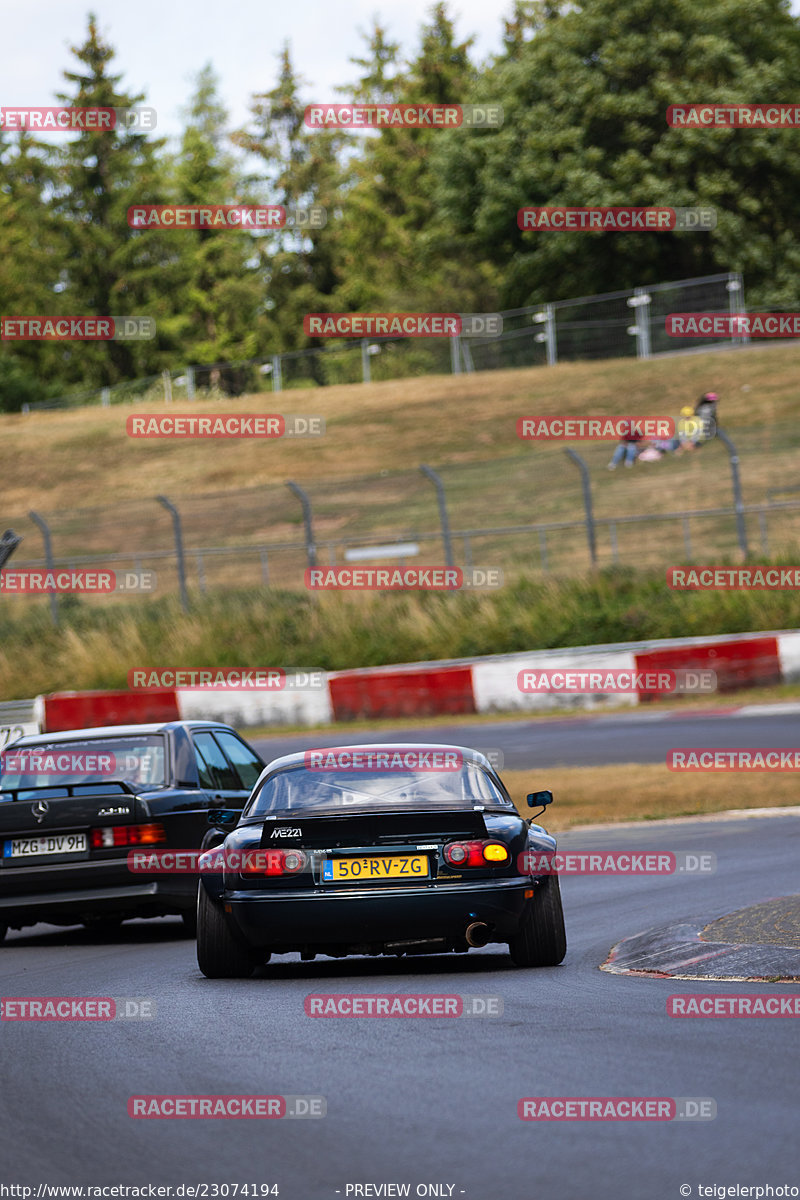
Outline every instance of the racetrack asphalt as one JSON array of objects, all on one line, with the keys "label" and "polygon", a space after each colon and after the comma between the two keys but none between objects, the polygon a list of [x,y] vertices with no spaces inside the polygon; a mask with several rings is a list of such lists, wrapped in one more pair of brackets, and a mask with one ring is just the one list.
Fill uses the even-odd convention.
[{"label": "racetrack asphalt", "polygon": [[[790,1018],[670,1018],[665,1005],[671,993],[800,995],[796,984],[698,982],[610,974],[599,969],[614,944],[640,931],[700,914],[707,923],[748,906],[797,892],[800,816],[790,815],[655,823],[561,834],[562,849],[666,850],[716,854],[716,873],[663,876],[567,876],[562,881],[568,940],[567,958],[557,969],[517,970],[501,947],[408,959],[276,959],[247,981],[206,981],[176,919],[126,923],[115,938],[45,926],[9,934],[0,952],[1,995],[151,997],[158,1007],[151,1021],[3,1023],[0,1152],[3,1182],[25,1184],[278,1183],[283,1200],[346,1200],[348,1184],[390,1184],[437,1185],[457,1200],[669,1200],[682,1194],[698,1196],[698,1185],[800,1185],[797,1130],[797,1027]],[[133,1120],[125,1108],[131,1094],[325,1095],[328,1116],[311,1120]],[[303,999],[311,993],[351,991],[499,997],[504,1011],[497,1017],[316,1019],[304,1015]],[[520,1121],[518,1099],[539,1096],[712,1098],[718,1115],[706,1122]]]},{"label": "racetrack asphalt", "polygon": [[657,710],[546,719],[507,718],[477,723],[452,724],[413,728],[383,729],[376,733],[350,732],[342,724],[333,731],[311,731],[301,734],[277,734],[253,739],[253,743],[267,760],[307,748],[357,744],[373,741],[392,743],[434,742],[467,745],[486,753],[490,750],[501,750],[506,770],[563,766],[589,766],[622,763],[664,763],[670,748],[795,747],[800,723],[796,705],[754,706],[715,713],[704,710]]}]

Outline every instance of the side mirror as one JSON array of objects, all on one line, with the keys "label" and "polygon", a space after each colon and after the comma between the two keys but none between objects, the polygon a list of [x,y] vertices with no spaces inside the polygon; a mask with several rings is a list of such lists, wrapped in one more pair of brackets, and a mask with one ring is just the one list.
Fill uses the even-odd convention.
[{"label": "side mirror", "polygon": [[241,814],[239,810],[220,809],[216,808],[210,808],[207,815],[208,823],[211,826],[221,830],[229,830],[236,824]]},{"label": "side mirror", "polygon": [[553,793],[549,790],[543,790],[528,794],[526,798],[528,807],[532,808],[537,807],[545,807],[553,802]]}]

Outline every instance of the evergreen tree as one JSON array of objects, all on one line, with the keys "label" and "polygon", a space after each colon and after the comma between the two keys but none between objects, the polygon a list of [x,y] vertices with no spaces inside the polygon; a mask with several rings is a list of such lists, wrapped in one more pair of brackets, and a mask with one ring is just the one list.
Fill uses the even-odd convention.
[{"label": "evergreen tree", "polygon": [[[356,168],[357,182],[348,195],[342,242],[344,282],[339,292],[343,306],[355,309],[415,310],[444,304],[447,311],[458,307],[452,285],[447,282],[450,254],[445,248],[437,257],[433,235],[439,216],[434,196],[433,153],[436,141],[448,136],[442,129],[393,127],[364,138],[364,148]],[[421,32],[419,51],[403,70],[385,78],[392,95],[383,98],[399,104],[436,104],[463,103],[477,74],[468,56],[473,38],[459,43],[445,4],[437,2]],[[355,61],[365,72],[355,93],[366,97],[374,86],[385,49],[381,27],[374,27],[369,46],[370,58]]]},{"label": "evergreen tree", "polygon": [[[182,299],[180,311],[172,319],[171,331],[185,361],[194,364],[227,362],[254,357],[258,348],[256,328],[264,288],[258,269],[258,256],[252,232],[234,229],[186,229],[177,234],[182,252],[175,279],[176,292]],[[175,165],[173,189],[178,204],[219,205],[248,203],[234,158],[225,147],[227,114],[217,95],[217,80],[210,63],[198,73],[194,94],[186,111],[186,126]],[[239,380],[220,374],[217,380],[235,390]]]},{"label": "evergreen tree", "polygon": [[304,123],[306,103],[301,97],[303,82],[293,68],[289,46],[285,45],[279,57],[279,78],[273,89],[253,97],[251,105],[252,119],[250,127],[234,135],[234,142],[258,160],[258,166],[248,183],[265,191],[261,202],[283,205],[289,214],[299,206],[306,210],[317,204],[325,208],[328,220],[324,228],[286,228],[258,238],[266,277],[266,316],[260,340],[262,353],[296,349],[308,343],[302,327],[305,313],[328,309],[328,298],[338,282],[337,248],[337,221],[342,193],[343,177],[339,154],[346,137],[337,131],[307,129]]},{"label": "evergreen tree", "polygon": [[[165,141],[119,125],[112,130],[81,130],[59,153],[58,192],[53,206],[62,223],[69,254],[65,269],[63,298],[70,313],[77,315],[153,315],[159,321],[170,316],[179,301],[174,291],[175,267],[180,258],[179,231],[134,230],[127,225],[127,212],[130,206],[165,202],[166,183],[163,159],[158,158]],[[164,363],[157,341],[64,343],[64,375],[97,387],[148,373]],[[144,94],[131,95],[119,89],[121,76],[108,73],[116,51],[99,35],[95,16],[90,14],[86,42],[71,50],[79,62],[75,70],[63,72],[71,92],[57,94],[61,101],[77,107],[131,108],[144,101]]]},{"label": "evergreen tree", "polygon": [[[65,248],[48,202],[53,190],[54,174],[48,159],[48,148],[25,131],[20,131],[15,141],[0,136],[0,227],[4,232],[3,253],[0,257],[0,308],[5,316],[29,316],[59,314],[65,310],[59,291]],[[57,379],[60,353],[57,344],[49,342],[6,341],[0,344],[0,411],[17,411],[25,404],[44,399],[54,390],[49,384]]]}]

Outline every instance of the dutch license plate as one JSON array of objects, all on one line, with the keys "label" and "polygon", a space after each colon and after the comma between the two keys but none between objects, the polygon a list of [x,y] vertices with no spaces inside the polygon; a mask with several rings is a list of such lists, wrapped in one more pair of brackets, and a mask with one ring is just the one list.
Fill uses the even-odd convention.
[{"label": "dutch license plate", "polygon": [[378,881],[386,879],[414,879],[427,878],[429,874],[429,861],[427,855],[406,855],[402,856],[360,857],[344,857],[325,860],[322,869],[322,880],[332,882],[338,881],[361,882]]},{"label": "dutch license plate", "polygon": [[72,833],[74,834],[51,835],[28,838],[8,839],[4,841],[3,852],[4,859],[13,859],[51,855],[77,854],[86,852],[88,848],[86,833]]}]

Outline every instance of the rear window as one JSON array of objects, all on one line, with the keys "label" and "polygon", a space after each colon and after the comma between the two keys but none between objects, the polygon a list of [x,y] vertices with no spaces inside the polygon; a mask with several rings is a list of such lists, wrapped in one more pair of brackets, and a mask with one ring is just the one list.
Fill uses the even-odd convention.
[{"label": "rear window", "polygon": [[245,815],[250,817],[305,812],[315,815],[379,812],[460,810],[478,805],[490,808],[515,809],[510,800],[502,794],[486,772],[476,764],[466,763],[454,771],[384,771],[310,770],[301,765],[283,770],[266,778],[247,806]]},{"label": "rear window", "polygon": [[166,745],[163,735],[150,734],[132,736],[49,742],[13,746],[0,753],[0,802],[4,792],[20,789],[33,789],[122,780],[139,786],[158,787],[166,784]]}]

